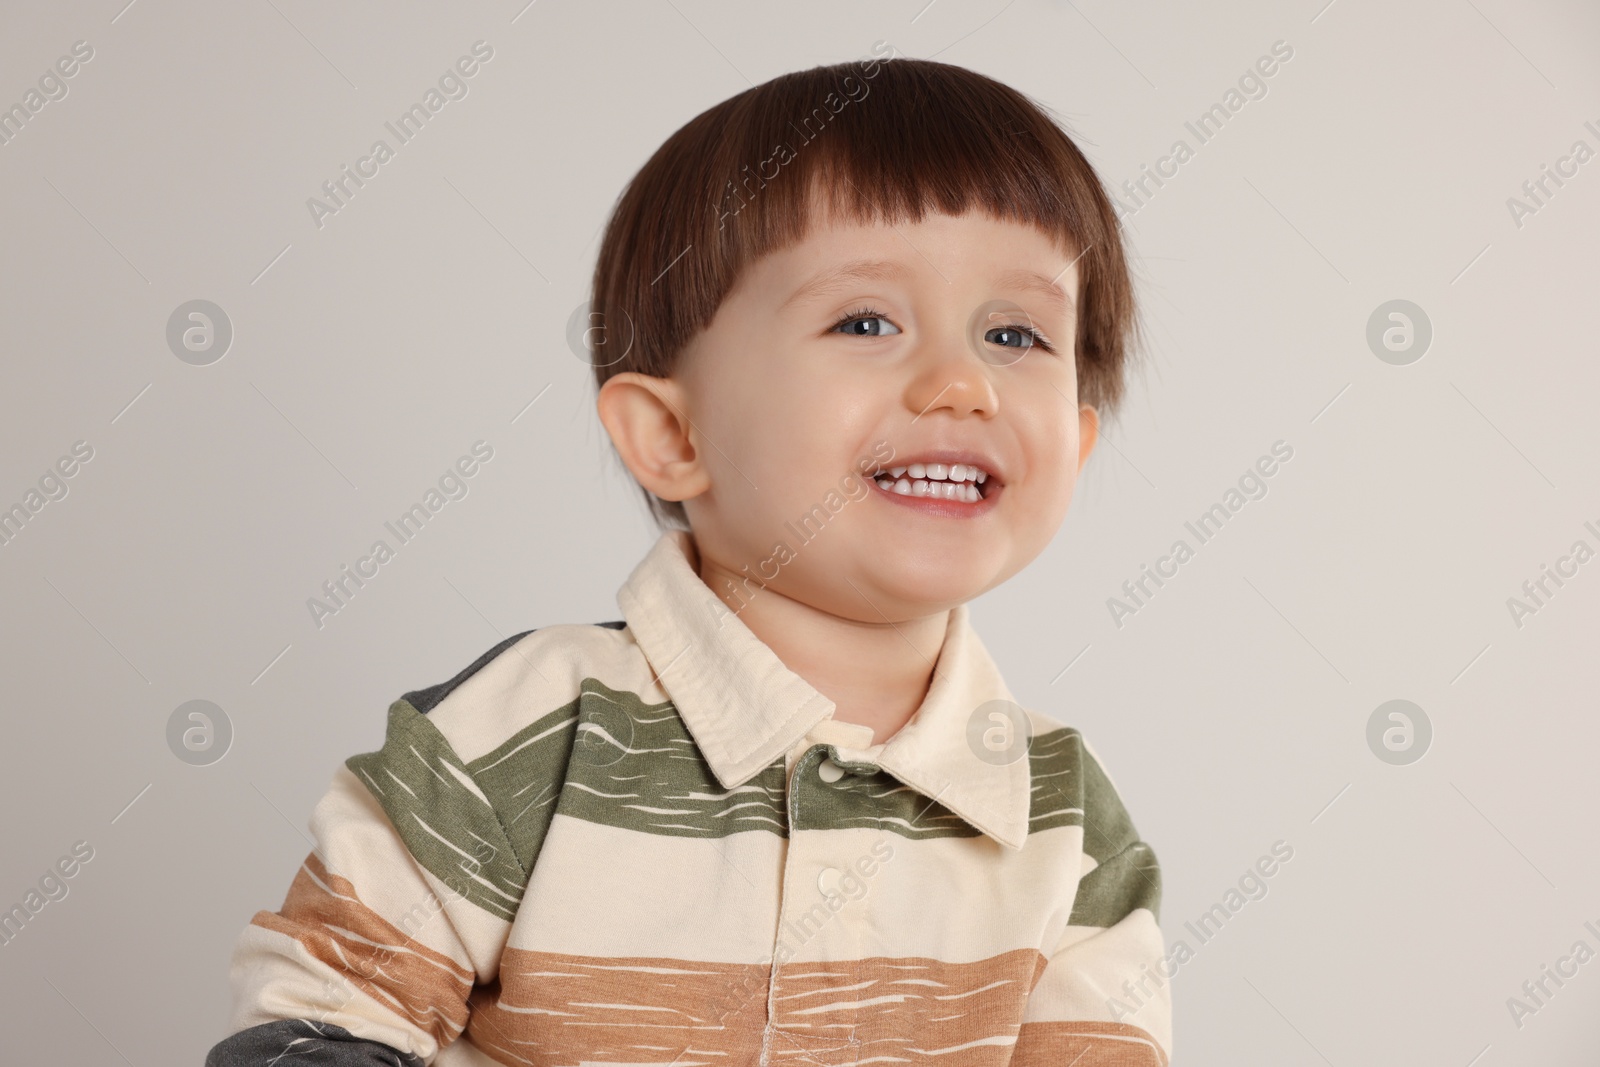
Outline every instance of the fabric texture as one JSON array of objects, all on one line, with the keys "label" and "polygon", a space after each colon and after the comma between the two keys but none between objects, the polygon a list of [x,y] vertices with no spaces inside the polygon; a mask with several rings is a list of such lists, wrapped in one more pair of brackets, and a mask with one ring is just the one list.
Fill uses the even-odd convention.
[{"label": "fabric texture", "polygon": [[872,1062],[970,1067],[1166,1067],[1171,1054],[1170,990],[1161,970],[1160,871],[1103,766],[1078,731],[1016,705],[961,605],[953,609],[928,694],[909,723],[877,745],[870,727],[833,719],[834,704],[792,671],[698,578],[691,534],[666,531],[617,593],[622,620],[546,626],[503,640],[447,681],[407,693],[390,706],[383,746],[345,760],[309,818],[315,846],[293,878],[281,909],[257,912],[238,939],[229,968],[234,1003],[227,1036],[210,1051],[206,1066],[325,1065],[843,1065]]}]

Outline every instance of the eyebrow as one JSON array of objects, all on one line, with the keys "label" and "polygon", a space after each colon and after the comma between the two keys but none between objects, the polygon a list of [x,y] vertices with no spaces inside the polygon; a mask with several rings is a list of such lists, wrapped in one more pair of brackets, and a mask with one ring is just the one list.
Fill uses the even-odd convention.
[{"label": "eyebrow", "polygon": [[[799,287],[780,305],[780,309],[831,294],[858,283],[902,278],[910,272],[900,262],[883,260],[854,260],[815,275]],[[1025,269],[1010,269],[997,278],[998,286],[1037,293],[1051,300],[1062,310],[1069,313],[1075,311],[1075,301],[1062,285],[1041,273]]]},{"label": "eyebrow", "polygon": [[1064,312],[1073,313],[1076,308],[1075,301],[1062,285],[1038,272],[1022,269],[1014,269],[1003,273],[997,280],[1001,287],[1018,289],[1037,293],[1046,297],[1057,304]]},{"label": "eyebrow", "polygon": [[780,306],[780,310],[791,305],[825,296],[861,282],[899,279],[909,273],[903,265],[895,261],[875,260],[854,260],[814,275],[791,294]]}]

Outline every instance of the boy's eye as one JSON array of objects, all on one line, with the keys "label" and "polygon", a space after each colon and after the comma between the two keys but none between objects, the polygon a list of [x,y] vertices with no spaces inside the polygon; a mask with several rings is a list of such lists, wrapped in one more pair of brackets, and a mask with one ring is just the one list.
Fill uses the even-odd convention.
[{"label": "boy's eye", "polygon": [[[891,336],[902,332],[881,313],[869,308],[860,308],[841,317],[833,326],[832,331],[859,337],[874,337]],[[1047,352],[1056,351],[1050,341],[1037,329],[1014,324],[1007,324],[992,328],[985,333],[985,341],[1004,347],[1012,347],[1025,350],[1037,345]]]},{"label": "boy's eye", "polygon": [[1037,344],[1049,351],[1049,345],[1036,330],[1009,325],[994,328],[986,332],[985,341],[1006,347],[1030,348]]},{"label": "boy's eye", "polygon": [[[901,332],[899,328],[890,323],[884,315],[868,308],[861,308],[846,314],[834,324],[833,331],[863,337],[890,336]],[[888,332],[873,328],[874,323],[888,326]]]}]

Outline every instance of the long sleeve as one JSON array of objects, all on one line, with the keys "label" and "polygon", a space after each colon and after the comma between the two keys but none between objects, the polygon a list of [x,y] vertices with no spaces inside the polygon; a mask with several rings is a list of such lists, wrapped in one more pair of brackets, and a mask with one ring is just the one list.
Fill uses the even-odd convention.
[{"label": "long sleeve", "polygon": [[339,768],[308,822],[316,844],[294,877],[280,910],[257,912],[236,942],[230,967],[233,1002],[229,1036],[211,1049],[206,1067],[255,1067],[281,1061],[317,1067],[363,1067],[380,1064],[422,1067],[462,1033],[469,1017],[468,997],[475,985],[492,981],[526,875],[481,788],[433,724],[402,701],[392,707],[384,749],[352,758]]},{"label": "long sleeve", "polygon": [[1141,839],[1106,774],[1085,744],[1076,784],[1084,831],[1082,869],[1069,920],[1030,995],[1013,1057],[1012,1067],[1033,1067],[1070,1063],[1077,1067],[1166,1067],[1172,1054],[1170,975],[1158,921],[1162,875],[1153,849]]}]

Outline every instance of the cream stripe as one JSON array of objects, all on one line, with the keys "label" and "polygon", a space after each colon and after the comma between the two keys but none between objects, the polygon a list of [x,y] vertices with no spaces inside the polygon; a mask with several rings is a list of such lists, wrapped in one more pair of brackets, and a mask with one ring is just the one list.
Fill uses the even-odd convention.
[{"label": "cream stripe", "polygon": [[467,764],[493,750],[523,728],[577,698],[584,677],[594,677],[612,689],[636,693],[647,704],[665,703],[667,695],[652,679],[649,666],[627,632],[586,624],[558,624],[539,628],[511,646],[457,688],[427,716]]},{"label": "cream stripe", "polygon": [[[1098,1020],[1136,1025],[1146,1030],[1165,1048],[1171,1048],[1171,979],[1162,977],[1157,966],[1165,951],[1160,929],[1149,909],[1138,908],[1108,931],[1072,926],[1062,942],[1075,948],[1070,952],[1055,955],[1027,1002],[1023,1021]],[[1135,1013],[1112,1018],[1111,997],[1117,998]],[[1123,981],[1131,981],[1137,991],[1141,977],[1145,983],[1136,1000],[1123,990]]]},{"label": "cream stripe", "polygon": [[267,1022],[283,1019],[310,1018],[340,1026],[358,1037],[376,1040],[427,1060],[438,1051],[438,1044],[429,1033],[401,1019],[390,1006],[380,1003],[350,981],[340,981],[336,970],[310,954],[298,940],[285,934],[249,924],[236,942],[229,969],[234,1005],[229,1024],[230,1033]]},{"label": "cream stripe", "polygon": [[664,957],[693,961],[755,963],[771,952],[773,927],[771,909],[785,841],[770,832],[747,832],[721,838],[667,837],[592,823],[557,813],[554,817],[507,947],[595,957]]},{"label": "cream stripe", "polygon": [[[432,1067],[506,1067],[501,1061],[492,1058],[463,1038],[443,1048],[433,1062]],[[636,1064],[628,1067],[645,1067]]]},{"label": "cream stripe", "polygon": [[[952,962],[974,962],[1021,947],[1053,944],[1064,928],[1075,886],[1059,876],[1076,861],[1082,832],[1077,826],[1040,831],[1020,854],[984,837],[911,839],[867,828],[802,834],[799,847],[787,846],[791,893],[783,918],[795,922],[785,938],[799,962],[871,956],[925,956]],[[646,834],[555,815],[509,945],[516,948],[596,957],[635,956],[726,963],[759,963],[770,959],[779,918],[774,911],[785,861],[786,841],[768,833],[743,833],[716,839]],[[831,910],[818,876],[848,902]],[[856,889],[841,881],[845,869],[856,870]],[[893,850],[882,860],[874,848]]]}]

